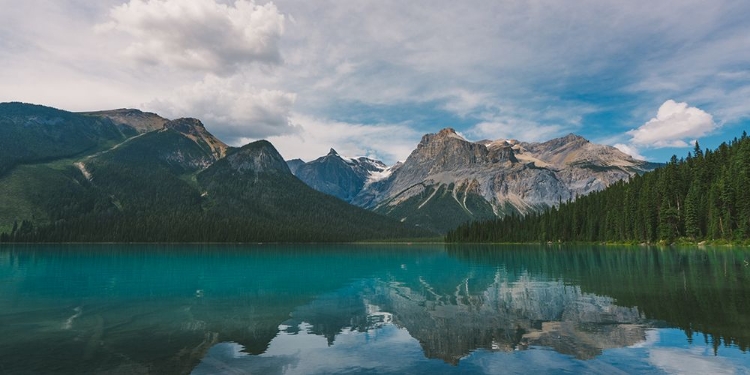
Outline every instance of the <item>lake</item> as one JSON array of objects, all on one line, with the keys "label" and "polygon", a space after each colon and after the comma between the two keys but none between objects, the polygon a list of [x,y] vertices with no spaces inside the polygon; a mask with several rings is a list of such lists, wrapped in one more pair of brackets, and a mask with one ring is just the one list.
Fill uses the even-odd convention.
[{"label": "lake", "polygon": [[343,373],[399,374],[588,373],[750,373],[750,250],[729,248],[685,249],[598,246],[296,245],[229,246],[225,245],[20,245],[0,247],[0,374],[320,374]]}]

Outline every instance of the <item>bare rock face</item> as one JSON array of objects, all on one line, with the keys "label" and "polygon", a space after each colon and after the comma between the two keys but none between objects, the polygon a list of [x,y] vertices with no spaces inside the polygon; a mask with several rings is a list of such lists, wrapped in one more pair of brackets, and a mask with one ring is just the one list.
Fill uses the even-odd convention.
[{"label": "bare rock face", "polygon": [[[572,134],[542,143],[530,143],[506,140],[471,142],[464,139],[452,129],[446,128],[435,134],[426,134],[406,161],[387,178],[376,184],[366,185],[350,202],[395,217],[405,222],[413,222],[439,232],[468,220],[484,219],[514,213],[524,214],[603,189],[613,183],[655,168],[652,164],[634,159],[611,146],[594,144],[579,136]],[[451,222],[437,225],[438,220]],[[452,212],[449,218],[441,213]],[[423,210],[430,210],[429,214],[424,214]]]}]

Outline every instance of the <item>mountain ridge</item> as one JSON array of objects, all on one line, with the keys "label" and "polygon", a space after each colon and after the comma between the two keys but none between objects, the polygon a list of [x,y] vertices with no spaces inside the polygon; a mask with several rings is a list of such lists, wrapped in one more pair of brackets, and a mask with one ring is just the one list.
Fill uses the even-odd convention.
[{"label": "mountain ridge", "polygon": [[484,140],[476,142],[468,141],[451,128],[445,128],[435,133],[425,134],[404,163],[385,168],[379,179],[367,183],[360,181],[357,189],[347,195],[334,193],[340,182],[321,170],[321,160],[338,156],[333,149],[329,154],[312,162],[296,166],[295,174],[314,188],[338,197],[359,206],[442,233],[466,221],[504,216],[512,213],[527,214],[603,189],[613,183],[654,168],[655,164],[635,159],[611,146],[599,145],[573,133],[543,142],[521,142],[512,139]]},{"label": "mountain ridge", "polygon": [[[23,242],[341,242],[425,237],[429,232],[351,205],[314,190],[293,176],[285,161],[271,143],[261,140],[237,148],[228,146],[213,136],[198,119],[184,118],[165,121],[161,127],[147,132],[128,131],[122,122],[118,125],[110,117],[60,111],[53,108],[16,103],[11,105],[0,105],[0,120],[11,118],[22,125],[39,117],[43,120],[34,132],[19,133],[26,137],[19,145],[26,148],[68,129],[89,135],[92,141],[75,143],[44,160],[34,155],[20,164],[16,163],[4,174],[0,175],[0,241]],[[137,115],[133,121],[141,121],[141,112],[127,112]],[[112,136],[100,139],[100,133]],[[0,157],[0,162],[14,162],[6,159]],[[20,128],[7,125],[13,131]]]},{"label": "mountain ridge", "polygon": [[[223,172],[228,179],[252,176],[253,180],[296,177],[310,187],[344,201],[388,217],[409,227],[421,227],[436,233],[444,233],[467,221],[502,217],[515,213],[522,215],[572,200],[653,168],[649,163],[636,160],[611,146],[597,145],[573,133],[541,143],[504,139],[470,142],[451,128],[424,135],[406,160],[389,167],[380,161],[365,157],[344,157],[331,147],[327,155],[306,163],[299,160],[285,161],[268,141],[258,141],[239,148],[230,147],[212,135],[198,119],[184,118],[170,120],[151,113],[130,109],[76,113],[20,103],[5,103],[0,106],[0,116],[11,139],[21,139],[16,145],[49,144],[54,140],[63,139],[70,143],[69,148],[39,147],[37,153],[16,152],[20,159],[0,154],[0,177],[19,163],[56,163],[50,174],[59,183],[78,183],[69,187],[70,192],[78,197],[88,188],[102,193],[108,187],[117,191],[116,181],[129,189],[137,189],[129,176],[140,175],[151,194],[162,195],[160,188],[147,182],[160,181],[182,193],[187,205],[208,199],[200,175],[218,163],[227,163],[232,172]],[[40,200],[50,207],[58,203],[44,200],[53,193],[37,194],[36,198],[23,198],[19,193],[27,173],[39,173],[27,169],[5,182],[14,188],[5,189],[22,208],[1,218],[0,229],[9,227],[9,218],[42,222],[65,218],[40,207]],[[95,195],[85,201],[104,210],[121,211],[128,200]],[[151,198],[125,194],[135,202],[147,201]],[[31,132],[21,130],[23,124],[33,124]],[[179,200],[164,197],[175,206],[180,206]],[[65,138],[67,131],[81,136]],[[83,209],[74,202],[71,207]],[[294,189],[303,189],[293,182]],[[244,195],[240,190],[231,193]]]}]

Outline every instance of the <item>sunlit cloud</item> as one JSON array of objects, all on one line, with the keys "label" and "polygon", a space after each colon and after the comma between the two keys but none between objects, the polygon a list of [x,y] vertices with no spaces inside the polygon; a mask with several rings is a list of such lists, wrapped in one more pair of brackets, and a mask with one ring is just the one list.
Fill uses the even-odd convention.
[{"label": "sunlit cloud", "polygon": [[299,126],[293,125],[290,118],[296,97],[294,93],[253,87],[247,82],[236,77],[224,78],[209,75],[203,80],[195,84],[179,88],[176,95],[155,100],[144,105],[148,109],[172,118],[181,117],[194,117],[202,120],[210,131],[227,143],[239,146],[245,138],[263,138],[286,134],[295,134],[301,130]]},{"label": "sunlit cloud", "polygon": [[691,107],[686,103],[667,100],[660,107],[656,116],[638,128],[627,132],[631,137],[631,143],[635,145],[655,148],[670,147],[689,147],[688,140],[705,136],[717,128],[712,115],[696,107]]}]

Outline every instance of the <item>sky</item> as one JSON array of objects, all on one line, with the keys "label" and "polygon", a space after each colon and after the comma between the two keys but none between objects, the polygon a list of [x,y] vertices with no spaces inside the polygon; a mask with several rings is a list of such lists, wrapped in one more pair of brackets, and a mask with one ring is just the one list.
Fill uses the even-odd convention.
[{"label": "sky", "polygon": [[230,145],[239,146],[258,139],[269,139],[286,159],[312,160],[335,148],[341,155],[374,157],[389,164],[405,159],[424,135],[451,126],[468,140],[501,139],[543,141],[573,132],[597,143],[612,145],[636,157],[663,163],[673,155],[686,156],[697,139],[702,148],[713,148],[750,130],[750,4],[745,0],[693,0],[461,1],[207,0],[0,0],[0,102],[21,101],[75,111],[136,108],[169,118],[192,117],[200,119],[213,134]]}]

